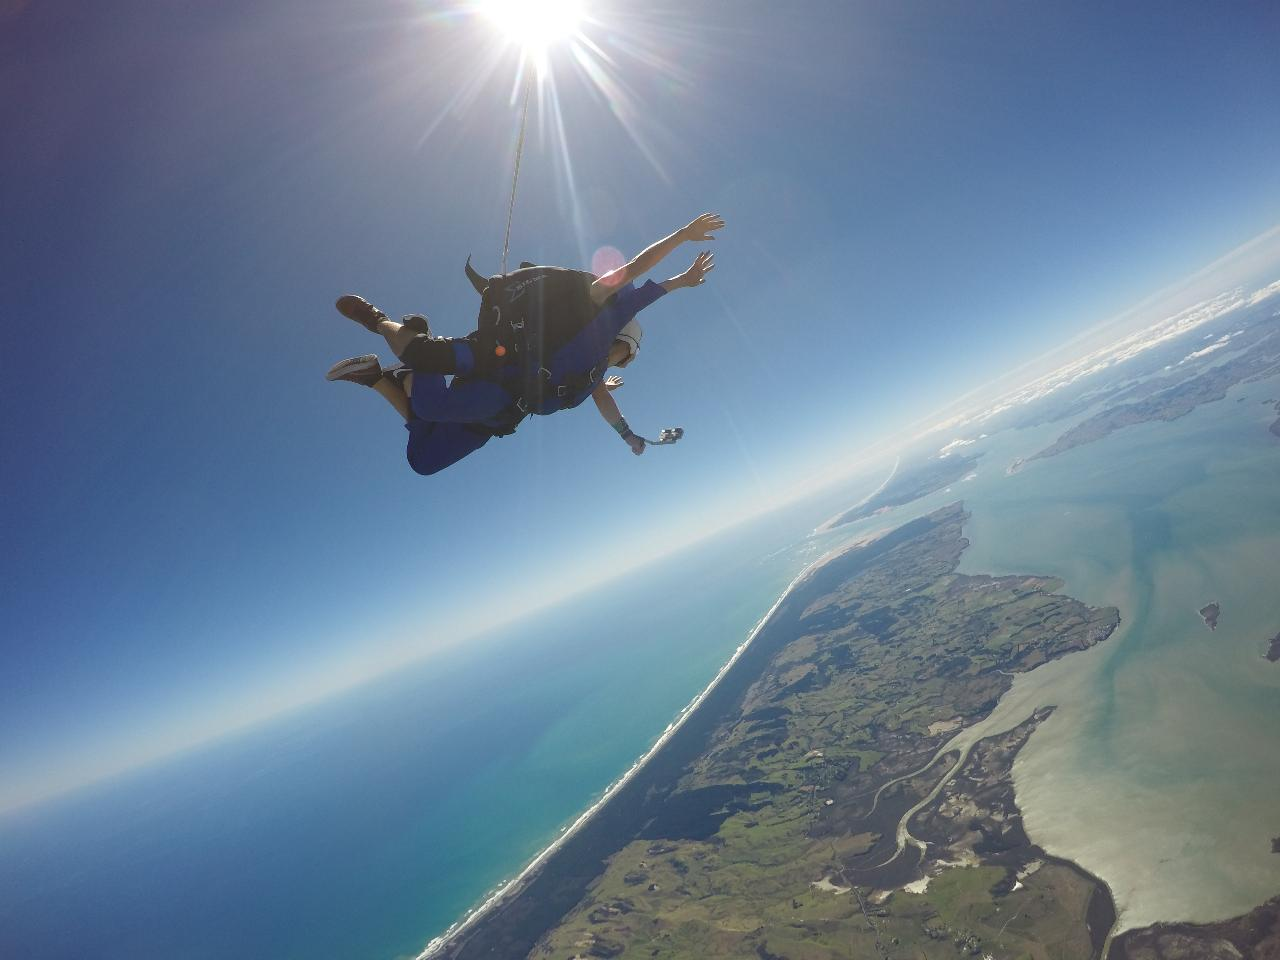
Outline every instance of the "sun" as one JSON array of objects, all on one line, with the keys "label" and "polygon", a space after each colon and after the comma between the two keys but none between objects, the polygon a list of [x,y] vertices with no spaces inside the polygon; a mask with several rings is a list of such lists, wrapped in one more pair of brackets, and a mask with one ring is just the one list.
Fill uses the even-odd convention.
[{"label": "sun", "polygon": [[479,6],[482,12],[503,30],[510,41],[521,46],[526,53],[540,59],[550,45],[576,35],[584,16],[584,3],[580,0],[482,0]]}]

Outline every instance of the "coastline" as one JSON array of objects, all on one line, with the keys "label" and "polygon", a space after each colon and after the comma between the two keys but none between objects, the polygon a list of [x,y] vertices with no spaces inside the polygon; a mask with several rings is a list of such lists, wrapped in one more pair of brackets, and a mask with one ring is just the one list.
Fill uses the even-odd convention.
[{"label": "coastline", "polygon": [[[618,837],[654,840],[660,855],[668,850],[655,839],[675,836],[702,839],[707,804],[724,806],[727,787],[706,787],[679,794],[675,785],[708,748],[709,739],[728,715],[741,706],[742,698],[781,649],[796,638],[793,628],[816,597],[827,596],[862,569],[876,569],[881,557],[946,523],[959,524],[961,507],[957,505],[838,547],[804,567],[779,596],[708,685],[665,730],[654,745],[515,877],[500,886],[418,954],[418,960],[469,960],[486,957],[527,955],[547,932],[560,927],[607,870],[634,870],[635,864],[610,867],[619,849]],[[1088,904],[1087,921],[1092,956],[1100,956],[1115,928],[1115,900],[1108,886],[1072,862],[1070,873],[1086,881],[1095,893]],[[1060,633],[1060,647],[1045,648],[1051,659],[1103,639],[1081,622]],[[611,898],[628,897],[606,885],[605,903],[587,923],[593,937],[604,930],[593,925],[609,923]],[[929,562],[943,568],[955,563],[950,553],[968,546],[956,528],[956,542],[946,541],[946,553],[929,553]],[[891,889],[897,882],[889,875],[859,878],[879,889]],[[977,701],[997,691],[977,689],[967,706],[976,709],[989,705]],[[841,822],[866,816],[847,806],[836,816]],[[844,788],[833,780],[826,786],[838,800]],[[633,909],[630,900],[621,901],[620,918]],[[847,879],[860,872],[857,863],[849,863]],[[828,821],[822,806],[813,825]],[[884,812],[896,822],[902,810]],[[902,863],[890,865],[890,873],[901,872]],[[1012,587],[1023,591],[1033,585],[1013,583]],[[644,881],[613,877],[623,884]],[[611,940],[603,945],[611,950],[618,945]]]},{"label": "coastline", "polygon": [[1280,896],[1274,896],[1246,913],[1226,919],[1205,923],[1166,921],[1124,931],[1109,941],[1105,960],[1178,960],[1190,957],[1224,957],[1261,958],[1274,957],[1280,949]]},{"label": "coastline", "polygon": [[[709,955],[725,936],[739,944],[734,955],[789,956],[811,942],[828,947],[832,956],[870,956],[891,939],[914,947],[957,936],[969,946],[998,941],[1008,927],[1000,897],[1012,894],[1032,927],[1009,933],[1013,941],[1035,944],[1040,923],[1075,956],[1099,957],[1115,924],[1114,893],[1077,864],[1048,857],[1023,834],[1009,771],[1018,749],[1051,708],[983,737],[972,719],[988,716],[1011,678],[1003,666],[1022,672],[1106,640],[1120,618],[1114,608],[1093,608],[1057,592],[1053,578],[956,574],[967,516],[959,501],[903,525],[816,572],[777,611],[751,651],[682,735],[602,817],[594,839],[556,859],[514,909],[501,911],[452,960],[499,956],[616,956],[633,950],[671,957]],[[944,735],[925,733],[931,720],[966,717],[978,743],[968,761],[954,757],[931,776]],[[823,880],[860,891],[854,904],[833,905],[811,890]],[[925,832],[902,853],[896,829],[915,812]],[[982,866],[976,873],[943,869],[962,865]],[[1000,639],[999,652],[983,653],[992,637]],[[939,889],[923,889],[935,873]]]},{"label": "coastline", "polygon": [[848,508],[822,522],[814,529],[813,534],[819,534],[826,533],[839,526],[844,522],[843,518],[863,507],[881,494],[895,478],[901,466],[901,455],[895,459],[889,474],[881,484],[859,501]]},{"label": "coastline", "polygon": [[686,725],[722,682],[793,594],[824,567],[852,551],[867,546],[876,537],[864,537],[830,552],[806,565],[786,587],[708,684],[672,721],[649,749],[643,754],[584,811],[515,876],[501,883],[445,931],[432,939],[416,956],[414,960],[428,960],[444,956],[447,951],[461,949],[475,925],[497,911],[527,889],[552,857],[578,836],[607,805],[642,772],[645,768]]},{"label": "coastline", "polygon": [[[858,570],[872,568],[882,556],[945,523],[962,521],[961,505],[956,505],[840,546],[805,566],[790,582],[704,690],[667,726],[654,745],[518,874],[501,885],[417,954],[417,960],[460,960],[496,956],[525,956],[547,931],[556,929],[599,879],[618,850],[617,836],[662,837],[697,817],[698,803],[723,802],[721,794],[686,805],[666,806],[680,777],[707,748],[708,739],[758,678],[762,669],[794,636],[789,618],[799,618],[814,597],[829,594]],[[1110,886],[1075,862],[1050,856],[1093,889],[1084,918],[1092,955],[1101,958],[1114,935],[1117,909]],[[1061,646],[1045,650],[1051,660],[1105,639],[1082,622],[1061,635]],[[859,878],[879,889],[893,889],[902,864],[885,863],[891,875]],[[955,564],[950,554],[929,556],[940,567]],[[867,814],[848,809],[839,817],[859,820]],[[954,547],[948,542],[947,551],[968,547],[958,531]],[[859,864],[849,863],[848,870],[859,874]],[[886,811],[896,822],[902,811]],[[834,797],[843,788],[830,783]],[[855,562],[838,562],[857,554]],[[1016,809],[1011,793],[1007,806]],[[1012,584],[1024,590],[1032,584]],[[974,702],[970,707],[991,707]],[[597,917],[590,924],[606,923]]]}]

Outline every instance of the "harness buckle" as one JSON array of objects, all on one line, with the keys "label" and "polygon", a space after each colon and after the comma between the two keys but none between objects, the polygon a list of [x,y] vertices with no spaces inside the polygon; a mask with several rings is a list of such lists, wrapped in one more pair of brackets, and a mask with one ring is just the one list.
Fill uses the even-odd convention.
[{"label": "harness buckle", "polygon": [[550,382],[552,378],[552,373],[548,369],[544,367],[540,367],[538,373],[546,380]]},{"label": "harness buckle", "polygon": [[556,396],[562,399],[569,395],[569,389],[567,385],[561,385],[556,388]]}]

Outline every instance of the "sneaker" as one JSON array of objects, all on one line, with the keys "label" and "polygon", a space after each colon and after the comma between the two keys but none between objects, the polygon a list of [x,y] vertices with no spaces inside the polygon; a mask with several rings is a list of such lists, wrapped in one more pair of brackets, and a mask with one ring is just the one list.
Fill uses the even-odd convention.
[{"label": "sneaker", "polygon": [[376,355],[370,354],[343,360],[334,365],[326,374],[326,379],[330,381],[345,381],[371,387],[375,385],[383,376],[382,368]]},{"label": "sneaker", "polygon": [[360,324],[370,331],[376,333],[378,324],[383,320],[388,320],[387,315],[359,296],[353,295],[345,295],[338,298],[335,305],[339,312],[350,319]]},{"label": "sneaker", "polygon": [[399,362],[390,367],[385,368],[382,372],[384,377],[392,381],[403,390],[405,386],[405,379],[414,372],[405,363]]}]

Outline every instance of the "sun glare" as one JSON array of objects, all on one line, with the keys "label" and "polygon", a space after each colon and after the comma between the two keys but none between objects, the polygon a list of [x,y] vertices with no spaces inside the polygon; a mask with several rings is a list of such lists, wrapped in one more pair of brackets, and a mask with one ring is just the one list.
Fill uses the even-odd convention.
[{"label": "sun glare", "polygon": [[484,0],[480,7],[486,15],[501,28],[509,40],[520,45],[527,54],[541,57],[550,45],[573,36],[578,30],[584,13],[582,0]]}]

